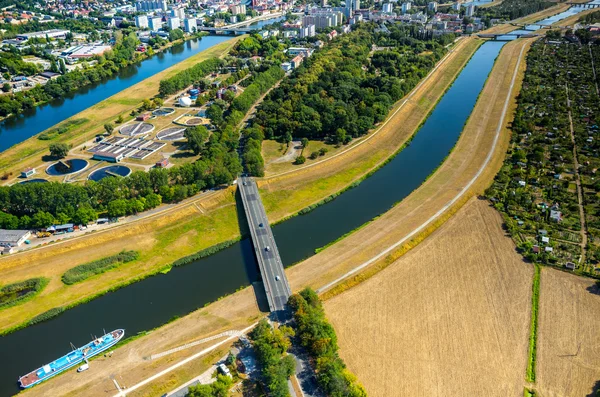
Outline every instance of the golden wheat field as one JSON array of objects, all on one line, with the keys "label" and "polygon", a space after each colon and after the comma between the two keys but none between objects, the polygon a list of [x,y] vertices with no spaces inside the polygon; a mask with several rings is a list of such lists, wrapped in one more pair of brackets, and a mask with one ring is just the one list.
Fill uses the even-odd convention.
[{"label": "golden wheat field", "polygon": [[539,395],[546,397],[579,396],[598,396],[592,392],[600,390],[600,291],[593,280],[587,279],[553,269],[546,268],[542,270],[541,280],[537,358],[537,383],[535,388]]},{"label": "golden wheat field", "polygon": [[513,243],[502,230],[500,215],[484,201],[472,199],[449,221],[420,245],[374,277],[326,302],[325,309],[337,332],[342,356],[351,371],[356,374],[371,396],[522,396],[527,358],[531,292],[533,268],[517,254]]}]

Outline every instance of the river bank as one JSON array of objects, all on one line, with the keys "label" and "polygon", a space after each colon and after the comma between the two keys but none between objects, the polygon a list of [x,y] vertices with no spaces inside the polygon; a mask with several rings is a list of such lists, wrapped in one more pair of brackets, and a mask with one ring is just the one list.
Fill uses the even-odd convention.
[{"label": "river bank", "polygon": [[[97,233],[74,241],[69,241],[0,260],[0,271],[7,280],[19,279],[25,274],[41,273],[49,275],[52,281],[46,290],[42,292],[43,298],[34,305],[21,305],[18,311],[3,311],[4,330],[14,327],[30,318],[54,307],[74,304],[84,298],[89,297],[157,271],[181,257],[219,243],[239,236],[240,230],[236,213],[233,189],[218,192],[206,199],[201,197],[198,201],[189,203],[179,210],[153,219],[119,227],[117,234],[115,229]],[[278,206],[269,210],[271,220],[282,219],[297,212],[342,189],[386,159],[409,138],[464,64],[479,45],[476,41],[462,42],[444,66],[450,69],[438,69],[427,84],[417,90],[421,106],[411,103],[394,116],[394,120],[405,120],[402,131],[397,131],[388,123],[371,142],[329,163],[320,164],[324,172],[311,173],[311,177],[302,174],[302,189],[296,189],[287,185],[292,180],[288,174],[281,185],[277,180],[268,185],[275,191],[265,193],[265,201],[278,202]],[[96,259],[132,246],[138,247],[143,254],[141,260],[119,268],[118,272],[109,272],[81,284],[76,290],[64,286],[60,281],[60,275],[69,268],[81,262]],[[291,189],[302,194],[278,201],[281,191],[289,193]],[[238,282],[235,288],[243,284]]]},{"label": "river bank", "polygon": [[[67,131],[51,141],[42,141],[33,136],[24,141],[17,136],[11,136],[9,131],[2,131],[3,144],[7,145],[13,140],[20,143],[5,150],[0,158],[0,172],[18,174],[22,169],[38,165],[40,161],[39,157],[48,147],[50,143],[62,142],[76,146],[82,144],[103,130],[103,125],[108,122],[112,122],[122,114],[125,121],[131,119],[130,112],[141,104],[144,99],[150,98],[158,93],[158,82],[203,60],[214,57],[224,56],[243,35],[232,38],[226,37],[206,36],[195,44],[197,49],[207,48],[165,69],[160,65],[165,61],[163,53],[145,62],[156,60],[154,66],[157,70],[157,74],[148,69],[145,73],[152,73],[151,76],[123,90],[119,89],[118,81],[109,87],[103,84],[88,90],[102,97],[110,90],[114,90],[115,94],[98,103],[88,96],[89,100],[96,104],[86,108],[86,102],[78,103],[81,97],[76,95],[64,101],[70,101],[78,108],[85,109],[56,125],[41,132],[48,131],[55,128],[67,127]],[[36,111],[52,119],[52,105],[46,105],[43,110]],[[21,129],[26,129],[25,124],[31,121],[26,118],[18,121]],[[140,76],[137,73],[128,77]],[[183,45],[192,45],[189,41]]]},{"label": "river bank", "polygon": [[[116,374],[127,384],[134,384],[152,373],[156,373],[183,358],[202,350],[202,346],[151,362],[145,361],[141,358],[158,352],[229,329],[241,329],[244,325],[251,324],[259,315],[252,288],[248,288],[238,292],[159,329],[125,346],[117,351],[111,360],[99,361],[83,385],[74,373],[68,373],[52,381],[35,388],[27,395],[61,394],[65,389],[75,393],[85,390],[92,395],[106,395],[104,390],[115,390],[107,376],[111,373]],[[410,206],[426,197],[449,191],[455,192],[454,184],[475,174],[478,169],[472,165],[482,158],[464,159],[465,155],[488,150],[491,142],[487,128],[483,130],[474,128],[461,137],[454,150],[444,164],[451,162],[451,166],[443,166],[424,184],[392,210],[401,207],[412,214],[407,218],[411,223],[420,216],[423,221],[428,215],[421,210],[434,206],[433,202],[426,200],[420,207],[409,210]],[[309,285],[319,288],[345,273],[347,268],[345,257],[335,259],[335,254],[349,247],[348,240],[352,239],[353,244],[375,231],[382,234],[382,221],[390,226],[390,211],[358,232],[326,249],[320,253],[286,271],[294,291]],[[158,380],[149,388],[136,391],[135,395],[168,391],[174,382],[184,382],[187,378],[185,367],[170,375]],[[510,74],[510,62],[514,62],[514,50],[502,53],[494,68],[494,73]],[[502,90],[489,88],[489,80],[485,90],[477,104],[493,99],[488,94]],[[495,151],[499,154],[500,164],[504,150],[499,144]],[[409,224],[396,233],[396,238],[410,228]],[[448,178],[449,174],[456,174],[448,184],[439,182]],[[381,249],[389,241],[381,241],[373,250]],[[479,109],[478,114],[484,114],[486,109]],[[340,249],[339,244],[343,244],[344,248]],[[462,176],[466,172],[471,174]]]}]

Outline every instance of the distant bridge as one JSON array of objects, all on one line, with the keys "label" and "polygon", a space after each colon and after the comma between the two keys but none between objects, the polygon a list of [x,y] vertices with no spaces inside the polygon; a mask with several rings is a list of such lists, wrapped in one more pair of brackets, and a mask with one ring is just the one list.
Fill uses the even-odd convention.
[{"label": "distant bridge", "polygon": [[499,41],[509,41],[516,38],[532,38],[539,37],[539,34],[527,33],[509,33],[502,34],[477,34],[477,37],[491,39]]},{"label": "distant bridge", "polygon": [[600,4],[584,3],[567,2],[566,4],[573,6],[576,6],[587,9],[597,8],[600,7]]}]

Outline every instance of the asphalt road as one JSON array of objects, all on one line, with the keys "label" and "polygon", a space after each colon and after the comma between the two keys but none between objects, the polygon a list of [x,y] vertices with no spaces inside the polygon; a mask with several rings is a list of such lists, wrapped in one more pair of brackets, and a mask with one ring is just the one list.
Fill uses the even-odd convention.
[{"label": "asphalt road", "polygon": [[240,177],[238,180],[238,186],[243,201],[255,251],[270,307],[270,311],[283,311],[291,294],[291,290],[285,274],[283,265],[259,194],[257,186],[253,179],[246,177]]}]

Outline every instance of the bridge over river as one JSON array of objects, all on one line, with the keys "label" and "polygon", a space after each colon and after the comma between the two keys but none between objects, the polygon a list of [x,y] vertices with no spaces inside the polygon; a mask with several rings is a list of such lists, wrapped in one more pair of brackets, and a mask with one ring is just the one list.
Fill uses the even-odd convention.
[{"label": "bridge over river", "polygon": [[271,312],[276,312],[283,311],[291,294],[291,289],[285,274],[283,264],[259,194],[257,186],[255,182],[252,178],[243,176],[238,179],[238,185],[251,234],[253,245],[266,292],[269,308]]}]

